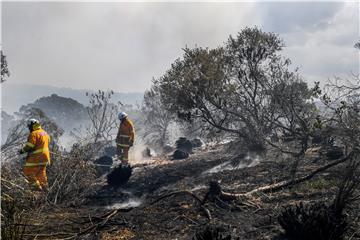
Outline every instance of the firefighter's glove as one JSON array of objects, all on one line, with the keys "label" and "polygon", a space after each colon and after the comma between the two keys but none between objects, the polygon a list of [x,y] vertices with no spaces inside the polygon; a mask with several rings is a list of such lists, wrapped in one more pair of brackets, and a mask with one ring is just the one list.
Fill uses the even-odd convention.
[{"label": "firefighter's glove", "polygon": [[129,146],[132,147],[133,145],[133,140],[130,140],[129,142]]},{"label": "firefighter's glove", "polygon": [[22,149],[21,149],[17,152],[20,154],[24,154],[26,152]]}]

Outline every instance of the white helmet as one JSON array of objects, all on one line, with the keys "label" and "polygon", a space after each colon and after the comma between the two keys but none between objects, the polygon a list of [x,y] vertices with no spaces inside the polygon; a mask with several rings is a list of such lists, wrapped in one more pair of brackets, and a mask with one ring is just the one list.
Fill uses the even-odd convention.
[{"label": "white helmet", "polygon": [[30,127],[34,125],[35,124],[40,124],[40,123],[37,119],[31,118],[32,119],[28,119],[27,122],[27,126]]},{"label": "white helmet", "polygon": [[118,115],[118,119],[121,120],[122,120],[128,116],[127,113],[123,112],[120,112]]}]

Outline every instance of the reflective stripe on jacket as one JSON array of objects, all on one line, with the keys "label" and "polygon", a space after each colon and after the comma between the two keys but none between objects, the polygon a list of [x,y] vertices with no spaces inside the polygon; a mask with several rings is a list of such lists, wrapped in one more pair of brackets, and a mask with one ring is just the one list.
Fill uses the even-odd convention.
[{"label": "reflective stripe on jacket", "polygon": [[29,134],[28,141],[24,146],[23,149],[26,152],[28,152],[28,157],[27,155],[25,166],[41,166],[46,165],[49,161],[50,163],[50,157],[49,146],[50,138],[48,134],[40,127],[39,127],[35,129]]},{"label": "reflective stripe on jacket", "polygon": [[134,142],[135,134],[133,123],[127,118],[121,122],[119,128],[116,140],[117,145],[121,147],[130,147],[130,141],[133,142]]}]

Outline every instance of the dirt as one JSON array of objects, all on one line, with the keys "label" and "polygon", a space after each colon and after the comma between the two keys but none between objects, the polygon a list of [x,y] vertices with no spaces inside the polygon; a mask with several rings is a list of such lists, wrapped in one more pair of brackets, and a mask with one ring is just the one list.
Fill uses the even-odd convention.
[{"label": "dirt", "polygon": [[[33,228],[30,238],[39,233],[37,239],[177,239],[192,239],[196,232],[203,230],[207,226],[213,226],[220,227],[224,233],[240,239],[280,239],[281,228],[277,222],[277,218],[283,207],[301,202],[331,201],[336,191],[336,183],[341,175],[342,168],[338,167],[321,174],[310,181],[300,184],[295,187],[275,193],[253,195],[248,201],[214,202],[207,201],[204,206],[209,212],[211,216],[210,220],[196,198],[203,199],[207,191],[210,181],[218,181],[225,192],[246,192],[260,186],[271,184],[288,178],[289,169],[288,158],[275,152],[259,155],[252,153],[246,155],[233,153],[224,146],[219,148],[196,151],[188,159],[172,161],[168,158],[155,159],[146,165],[134,166],[133,173],[128,183],[118,189],[108,188],[105,180],[97,186],[96,194],[89,196],[83,205],[69,208],[44,209],[41,214],[47,213],[46,221],[42,218],[38,220],[43,226]],[[360,234],[358,230],[360,226],[359,213],[360,207],[358,203],[345,210],[351,224],[347,236],[352,239],[360,239]],[[304,159],[297,175],[301,176],[325,163],[325,162]],[[174,192],[178,192],[155,203],[160,197]],[[94,226],[95,229],[85,230]]]}]

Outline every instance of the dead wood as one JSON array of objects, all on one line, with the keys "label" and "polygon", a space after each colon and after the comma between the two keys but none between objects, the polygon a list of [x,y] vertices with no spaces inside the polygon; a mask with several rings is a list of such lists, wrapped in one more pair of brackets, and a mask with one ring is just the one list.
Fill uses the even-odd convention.
[{"label": "dead wood", "polygon": [[108,212],[98,217],[91,218],[90,220],[81,222],[82,223],[76,222],[74,222],[74,223],[83,225],[89,223],[91,223],[91,225],[87,227],[83,230],[79,232],[75,233],[59,232],[48,234],[44,234],[38,235],[38,234],[35,236],[40,236],[45,238],[47,237],[49,238],[54,236],[69,235],[68,237],[62,238],[58,238],[62,240],[67,240],[76,239],[81,236],[94,232],[97,230],[106,226],[110,219],[114,217],[117,213],[122,212],[129,212],[135,208],[128,208],[124,209],[122,208],[118,208],[120,209],[115,209]]},{"label": "dead wood", "polygon": [[343,158],[326,165],[318,168],[309,174],[305,176],[292,180],[287,180],[283,181],[273,184],[264,186],[257,188],[245,193],[232,193],[224,192],[218,182],[214,181],[210,182],[210,184],[208,192],[205,196],[203,202],[204,202],[208,199],[212,201],[217,198],[218,198],[224,201],[239,200],[244,200],[248,197],[254,194],[259,192],[266,193],[279,191],[283,189],[291,187],[295,185],[311,179],[316,175],[328,169],[346,161],[347,160],[352,157],[353,153],[350,154]]},{"label": "dead wood", "polygon": [[174,192],[171,193],[167,194],[166,194],[160,197],[153,201],[150,205],[153,205],[162,200],[169,197],[176,195],[183,194],[188,195],[195,199],[200,205],[200,209],[204,212],[209,221],[212,219],[210,211],[203,205],[204,203],[204,201],[203,201],[193,193],[190,191],[178,191]]}]

